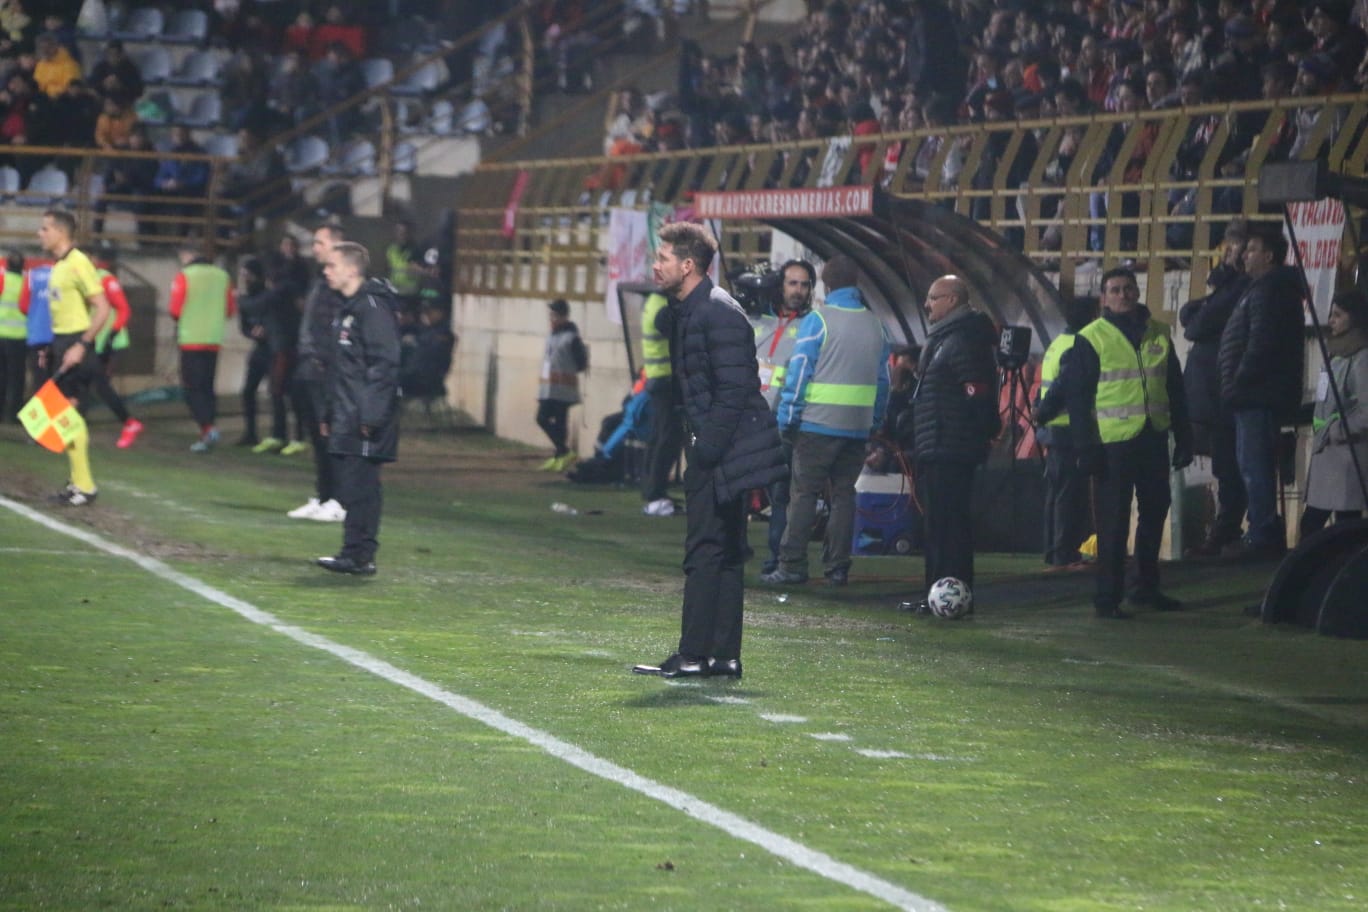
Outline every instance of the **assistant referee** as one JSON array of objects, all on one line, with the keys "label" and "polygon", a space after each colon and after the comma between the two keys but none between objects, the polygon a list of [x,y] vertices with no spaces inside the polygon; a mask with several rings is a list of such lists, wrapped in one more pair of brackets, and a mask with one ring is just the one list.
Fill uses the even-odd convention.
[{"label": "assistant referee", "polygon": [[[48,290],[54,339],[44,367],[55,368],[54,377],[60,391],[75,404],[88,395],[93,381],[100,367],[95,350],[95,339],[110,317],[110,307],[100,276],[89,258],[75,247],[76,218],[62,209],[44,212],[38,234],[41,247],[55,262],[51,270]],[[73,506],[87,506],[95,500],[97,489],[90,466],[88,433],[83,425],[66,448],[71,470],[69,484],[54,497],[60,502]]]}]

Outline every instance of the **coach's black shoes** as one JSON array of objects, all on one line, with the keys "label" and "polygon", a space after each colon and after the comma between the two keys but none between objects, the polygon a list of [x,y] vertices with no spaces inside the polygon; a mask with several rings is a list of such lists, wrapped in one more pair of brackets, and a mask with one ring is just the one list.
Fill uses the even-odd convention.
[{"label": "coach's black shoes", "polygon": [[708,667],[707,660],[702,658],[691,658],[675,653],[659,665],[635,665],[632,670],[635,674],[660,676],[667,678],[692,677],[704,677],[708,675]]},{"label": "coach's black shoes", "polygon": [[743,671],[740,658],[726,659],[709,658],[706,663],[708,676],[713,677],[736,679],[741,679]]},{"label": "coach's black shoes", "polygon": [[362,576],[373,576],[377,573],[375,563],[371,561],[358,561],[352,558],[343,556],[324,556],[316,559],[315,564],[327,570],[338,573]]}]

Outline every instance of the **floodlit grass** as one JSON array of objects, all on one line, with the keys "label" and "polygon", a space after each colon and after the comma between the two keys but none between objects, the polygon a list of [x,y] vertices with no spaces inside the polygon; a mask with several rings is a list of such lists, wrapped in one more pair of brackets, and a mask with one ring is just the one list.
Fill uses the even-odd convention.
[{"label": "floodlit grass", "polygon": [[[1267,570],[1209,565],[1167,568],[1168,588],[1193,610],[1109,624],[1090,618],[1087,579],[1040,576],[1033,556],[982,557],[977,617],[960,623],[915,619],[894,609],[922,573],[919,559],[858,559],[850,588],[749,589],[744,681],[671,684],[626,673],[632,662],[664,658],[677,638],[682,519],[643,518],[633,491],[579,489],[529,470],[544,456],[476,434],[409,434],[401,463],[388,469],[378,578],[334,578],[309,563],[338,546],[340,527],[285,519],[310,490],[308,462],[226,448],[206,457],[190,456],[191,424],[173,407],[130,452],[113,451],[109,424],[95,424],[98,506],[78,512],[40,504],[65,479],[65,462],[0,429],[0,493],[163,561],[282,620],[378,658],[665,785],[676,788],[954,910],[1359,910],[1368,900],[1368,803],[1362,776],[1368,753],[1368,645],[1261,626],[1240,615],[1265,586]],[[0,909],[883,909],[882,901],[819,876],[317,650],[312,650],[119,559],[0,508]],[[579,517],[551,513],[555,499],[578,506]]]}]

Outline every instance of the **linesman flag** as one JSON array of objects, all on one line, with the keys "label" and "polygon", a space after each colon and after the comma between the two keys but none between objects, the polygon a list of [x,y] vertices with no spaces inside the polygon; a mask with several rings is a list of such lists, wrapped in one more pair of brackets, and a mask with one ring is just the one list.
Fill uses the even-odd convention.
[{"label": "linesman flag", "polygon": [[49,379],[23,407],[20,412],[21,423],[32,438],[40,445],[51,451],[59,453],[64,451],[76,435],[85,430],[85,421],[76,408],[61,392],[54,381]]}]

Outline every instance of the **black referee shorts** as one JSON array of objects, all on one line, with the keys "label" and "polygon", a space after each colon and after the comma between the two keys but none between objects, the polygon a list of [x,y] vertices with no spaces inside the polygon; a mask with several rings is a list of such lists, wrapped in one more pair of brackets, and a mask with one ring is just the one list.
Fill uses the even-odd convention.
[{"label": "black referee shorts", "polygon": [[84,399],[96,377],[102,370],[93,345],[85,345],[83,359],[64,373],[58,374],[67,349],[81,340],[82,333],[56,334],[50,348],[49,367],[60,391],[68,398],[74,400]]}]

